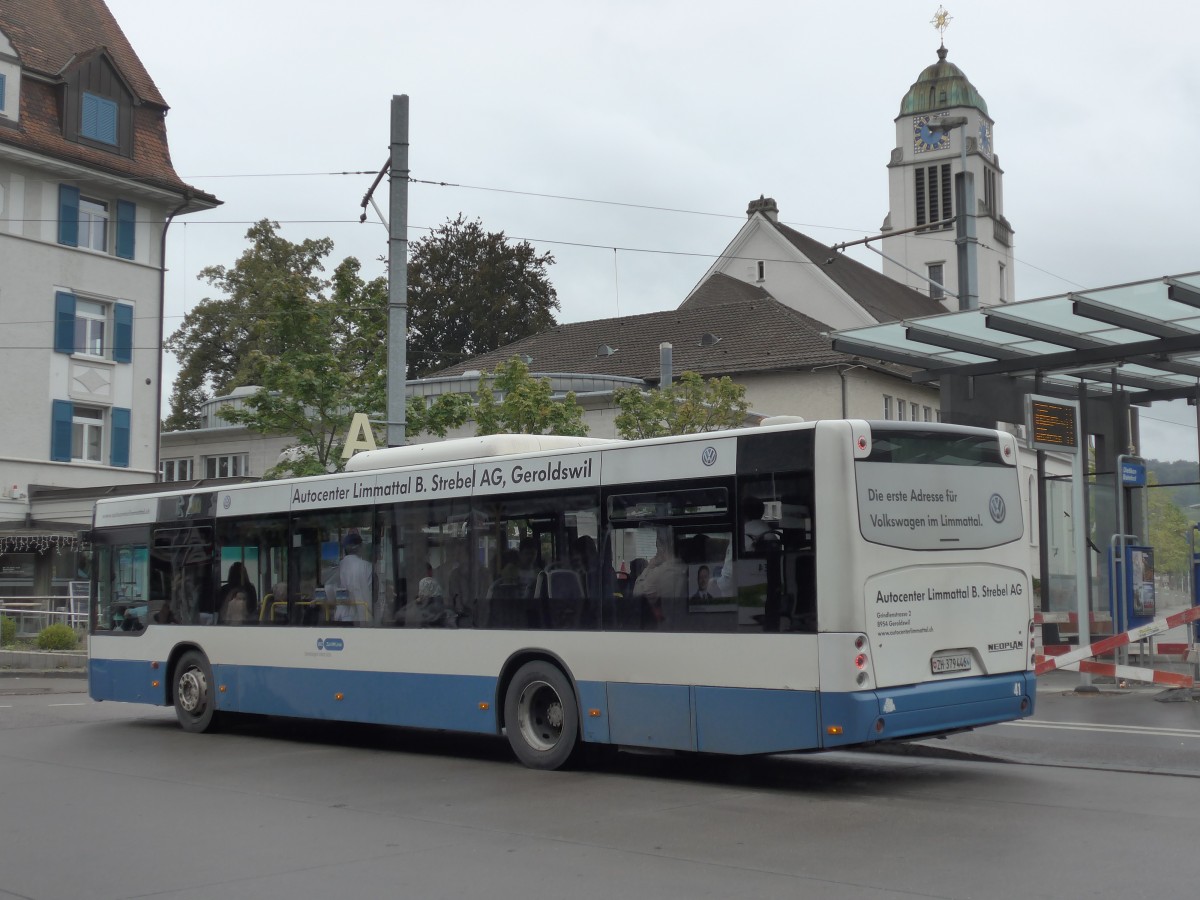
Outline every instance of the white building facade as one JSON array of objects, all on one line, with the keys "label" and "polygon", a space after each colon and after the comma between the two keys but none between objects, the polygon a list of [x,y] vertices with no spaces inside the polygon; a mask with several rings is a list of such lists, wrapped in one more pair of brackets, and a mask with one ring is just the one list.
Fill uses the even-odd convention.
[{"label": "white building facade", "polygon": [[152,482],[157,478],[165,238],[169,223],[177,216],[216,207],[218,200],[181,182],[171,166],[165,127],[167,106],[102,0],[44,0],[36,4],[5,4],[0,10],[0,329],[4,337],[0,376],[8,387],[2,404],[4,427],[0,429],[0,598],[53,594],[76,566],[64,557],[79,549],[78,526],[40,519],[28,499],[42,487],[79,488]]}]

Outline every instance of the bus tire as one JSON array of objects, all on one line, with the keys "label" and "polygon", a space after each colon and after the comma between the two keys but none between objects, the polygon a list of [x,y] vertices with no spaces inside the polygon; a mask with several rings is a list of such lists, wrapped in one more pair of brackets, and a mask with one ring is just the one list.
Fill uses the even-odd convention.
[{"label": "bus tire", "polygon": [[179,724],[186,732],[199,733],[214,731],[219,726],[220,717],[217,711],[212,670],[207,658],[201,651],[189,650],[180,657],[174,671],[173,702]]},{"label": "bus tire", "polygon": [[535,661],[524,664],[517,672],[508,686],[504,708],[505,729],[508,740],[516,756],[527,767],[545,770],[559,769],[571,759],[579,744],[579,711],[572,685],[560,669],[548,662]]}]

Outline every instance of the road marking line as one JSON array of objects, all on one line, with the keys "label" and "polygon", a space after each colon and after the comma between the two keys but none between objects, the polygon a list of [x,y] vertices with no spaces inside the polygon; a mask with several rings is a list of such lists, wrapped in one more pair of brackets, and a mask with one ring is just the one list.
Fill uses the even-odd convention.
[{"label": "road marking line", "polygon": [[1009,722],[1004,724],[1019,727],[1101,732],[1132,735],[1200,738],[1200,730],[1179,729],[1144,726],[1107,725],[1087,723],[1055,722]]},{"label": "road marking line", "polygon": [[58,703],[48,704],[48,706],[53,707],[80,706],[87,705],[87,704],[80,702],[73,702],[71,703]]}]

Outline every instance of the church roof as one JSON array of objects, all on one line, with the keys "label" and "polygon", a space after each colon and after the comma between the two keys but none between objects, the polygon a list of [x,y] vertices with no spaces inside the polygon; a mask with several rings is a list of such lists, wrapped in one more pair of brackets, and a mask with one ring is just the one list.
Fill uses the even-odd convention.
[{"label": "church roof", "polygon": [[718,294],[733,287],[728,276],[716,275],[706,302],[693,302],[680,309],[560,325],[441,370],[437,375],[458,375],[468,370],[490,370],[515,355],[532,356],[531,368],[536,372],[605,374],[638,378],[657,383],[659,372],[659,343],[672,343],[674,371],[694,371],[706,377],[813,367],[848,362],[852,357],[832,350],[826,326],[782,304],[764,291],[752,297],[739,291],[732,301],[721,302]]},{"label": "church roof", "polygon": [[808,259],[821,266],[821,272],[880,323],[943,313],[946,309],[937,301],[931,298],[784,224],[773,221],[773,226]]},{"label": "church roof", "polygon": [[900,115],[919,114],[956,107],[973,107],[988,116],[987,103],[962,71],[955,65],[946,61],[947,49],[943,46],[937,50],[938,62],[925,68],[901,101]]}]

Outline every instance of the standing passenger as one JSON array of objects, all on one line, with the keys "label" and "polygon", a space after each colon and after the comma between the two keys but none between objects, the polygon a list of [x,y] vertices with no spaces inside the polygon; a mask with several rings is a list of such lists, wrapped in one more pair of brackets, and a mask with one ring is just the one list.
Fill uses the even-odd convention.
[{"label": "standing passenger", "polygon": [[370,562],[361,558],[360,553],[363,542],[361,536],[356,532],[350,532],[343,540],[344,557],[338,568],[337,576],[338,586],[346,592],[346,598],[350,603],[342,602],[335,606],[333,620],[342,622],[365,623],[369,621],[373,592],[373,570]]}]

